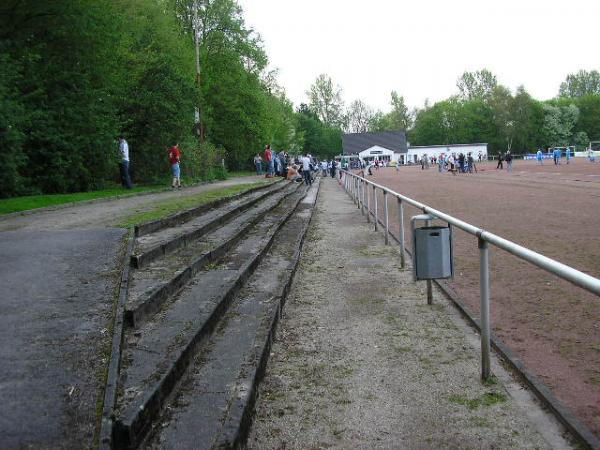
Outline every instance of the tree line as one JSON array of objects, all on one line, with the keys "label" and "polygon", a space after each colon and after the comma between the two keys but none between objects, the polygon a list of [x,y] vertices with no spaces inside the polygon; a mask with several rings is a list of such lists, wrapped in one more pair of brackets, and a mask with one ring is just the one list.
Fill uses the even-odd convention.
[{"label": "tree line", "polygon": [[[542,146],[573,144],[584,145],[588,139],[600,139],[600,77],[597,71],[569,74],[555,99],[537,102],[520,86],[514,93],[498,83],[490,71],[465,72],[457,82],[458,93],[443,101],[410,110],[397,92],[390,92],[390,112],[374,111],[364,100],[354,100],[346,108],[341,89],[326,73],[318,76],[307,91],[308,102],[295,107],[277,81],[277,71],[268,69],[268,60],[259,35],[245,24],[243,12],[235,0],[55,0],[47,3],[34,0],[5,0],[0,3],[0,148],[3,154],[0,175],[0,197],[29,194],[85,191],[100,188],[118,180],[117,136],[123,133],[130,145],[132,166],[137,182],[158,181],[169,175],[166,148],[178,142],[183,153],[182,166],[185,177],[208,179],[219,175],[223,159],[229,169],[251,168],[253,154],[261,152],[265,144],[294,153],[309,152],[327,159],[341,152],[341,137],[344,132],[407,130],[411,145],[489,142],[491,150],[527,151]],[[198,43],[200,74],[196,74],[196,39]],[[198,110],[201,126],[197,125],[194,111]]]},{"label": "tree line", "polygon": [[486,69],[474,72],[464,72],[457,82],[457,93],[449,98],[431,105],[426,101],[423,107],[410,110],[406,105],[403,97],[394,91],[391,94],[391,111],[385,114],[374,110],[361,100],[353,100],[345,115],[340,114],[342,127],[349,131],[358,132],[393,130],[406,130],[411,145],[444,145],[456,143],[488,143],[491,152],[510,150],[515,153],[535,152],[539,148],[573,145],[582,151],[591,140],[600,140],[600,73],[595,70],[570,74],[560,86],[558,94],[555,98],[545,101],[537,101],[520,85],[514,92],[498,83],[496,76]]},{"label": "tree line", "polygon": [[[243,12],[235,0],[56,0],[52,2],[33,0],[6,0],[0,3],[0,147],[3,161],[0,173],[0,197],[28,194],[84,191],[103,187],[118,179],[117,137],[122,133],[130,144],[132,168],[137,182],[151,182],[164,178],[168,174],[167,147],[177,143],[183,151],[183,175],[207,179],[215,176],[223,159],[230,169],[249,168],[254,154],[270,142],[274,148],[301,151],[305,149],[332,154],[340,152],[340,131],[324,125],[306,105],[296,110],[276,80],[276,72],[267,70],[268,60],[259,36],[244,23]],[[200,77],[196,75],[195,36],[199,41]],[[195,109],[200,111],[201,127],[196,124]]]}]

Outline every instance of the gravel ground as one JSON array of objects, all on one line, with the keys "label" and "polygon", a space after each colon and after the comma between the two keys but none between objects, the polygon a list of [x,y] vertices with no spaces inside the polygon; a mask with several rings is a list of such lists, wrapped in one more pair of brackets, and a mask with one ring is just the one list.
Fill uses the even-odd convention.
[{"label": "gravel ground", "polygon": [[[419,167],[407,167],[397,172],[392,168],[375,171],[374,181],[394,190],[596,277],[600,277],[600,243],[598,236],[600,185],[600,164],[591,164],[585,159],[577,158],[569,164],[539,166],[533,161],[516,161],[512,172],[497,170],[492,162],[480,166],[479,174],[441,174],[435,169],[421,171]],[[491,323],[494,332],[524,363],[527,369],[547,385],[561,402],[598,437],[600,437],[600,304],[598,296],[589,293],[491,246]],[[455,276],[450,282],[451,287],[475,314],[479,315],[479,258],[476,238],[455,229],[454,240]],[[408,232],[410,217],[418,213],[416,209],[407,206],[405,212],[406,240],[411,239]],[[397,203],[390,201],[391,228],[397,230]]]},{"label": "gravel ground", "polygon": [[255,421],[248,440],[250,449],[389,448],[425,449],[430,448],[460,449],[571,448],[553,419],[544,413],[523,388],[510,379],[496,361],[493,366],[495,382],[484,386],[479,379],[478,339],[437,291],[433,306],[427,306],[424,285],[412,282],[410,270],[401,271],[396,247],[386,247],[380,234],[374,234],[349,199],[329,178],[321,186],[321,191],[301,261],[284,313],[259,396]]}]

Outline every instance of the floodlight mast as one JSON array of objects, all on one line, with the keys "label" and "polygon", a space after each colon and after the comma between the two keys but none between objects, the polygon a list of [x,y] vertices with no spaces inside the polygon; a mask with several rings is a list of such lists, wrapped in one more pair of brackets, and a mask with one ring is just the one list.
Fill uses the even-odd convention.
[{"label": "floodlight mast", "polygon": [[[195,50],[196,79],[195,81],[199,93],[201,88],[201,74],[200,51],[200,35],[198,14],[199,4],[199,0],[194,0],[192,5],[193,27]],[[202,110],[199,102],[195,110],[195,122],[200,143],[204,142],[204,130],[202,120]]]}]

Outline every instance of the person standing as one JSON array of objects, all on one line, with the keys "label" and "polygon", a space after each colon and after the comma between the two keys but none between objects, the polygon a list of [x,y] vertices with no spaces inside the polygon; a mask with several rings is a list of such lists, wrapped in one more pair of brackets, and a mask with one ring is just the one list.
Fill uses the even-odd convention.
[{"label": "person standing", "polygon": [[537,164],[539,165],[543,165],[543,155],[541,149],[538,149],[537,153],[536,154]]},{"label": "person standing", "polygon": [[267,172],[265,176],[267,178],[272,178],[274,173],[274,169],[273,154],[271,150],[269,143],[267,146],[266,144],[264,155],[264,159],[267,165]]},{"label": "person standing", "polygon": [[571,151],[570,147],[567,147],[566,150],[566,164],[569,164],[570,159],[571,155]]},{"label": "person standing", "polygon": [[302,168],[302,175],[304,179],[304,181],[306,185],[311,185],[312,183],[311,168],[311,160],[307,153],[301,158]]},{"label": "person standing", "polygon": [[257,175],[261,175],[262,173],[262,160],[261,156],[257,153],[253,160],[255,165]]},{"label": "person standing", "polygon": [[282,150],[281,150],[278,155],[278,159],[281,169],[281,176],[286,177],[287,175],[287,162],[286,153]]},{"label": "person standing", "polygon": [[123,135],[119,135],[119,150],[121,154],[121,159],[120,170],[122,186],[127,189],[132,189],[132,184],[129,170],[130,160],[129,152],[129,148],[128,144]]},{"label": "person standing", "polygon": [[560,159],[561,153],[560,149],[556,148],[553,151],[553,156],[555,166],[560,164]]},{"label": "person standing", "polygon": [[513,157],[510,151],[507,151],[504,158],[507,163],[507,171],[510,172],[512,171],[512,165]]},{"label": "person standing", "polygon": [[497,165],[496,170],[498,169],[503,170],[503,157],[500,151],[498,154],[498,161]]},{"label": "person standing", "polygon": [[170,148],[168,157],[171,165],[172,175],[173,178],[172,183],[172,189],[176,188],[181,189],[180,170],[180,161],[181,153],[178,147],[178,144],[176,144]]},{"label": "person standing", "polygon": [[336,170],[336,162],[333,158],[330,162],[330,172],[331,178],[335,178]]}]

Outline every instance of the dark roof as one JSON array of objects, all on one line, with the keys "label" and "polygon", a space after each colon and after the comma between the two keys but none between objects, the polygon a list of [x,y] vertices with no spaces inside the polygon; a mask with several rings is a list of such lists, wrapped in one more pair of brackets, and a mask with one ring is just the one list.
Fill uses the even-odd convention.
[{"label": "dark roof", "polygon": [[407,153],[407,148],[406,135],[405,131],[388,131],[384,132],[358,133],[351,133],[342,135],[343,155],[357,154],[376,145],[388,149],[397,153]]}]

